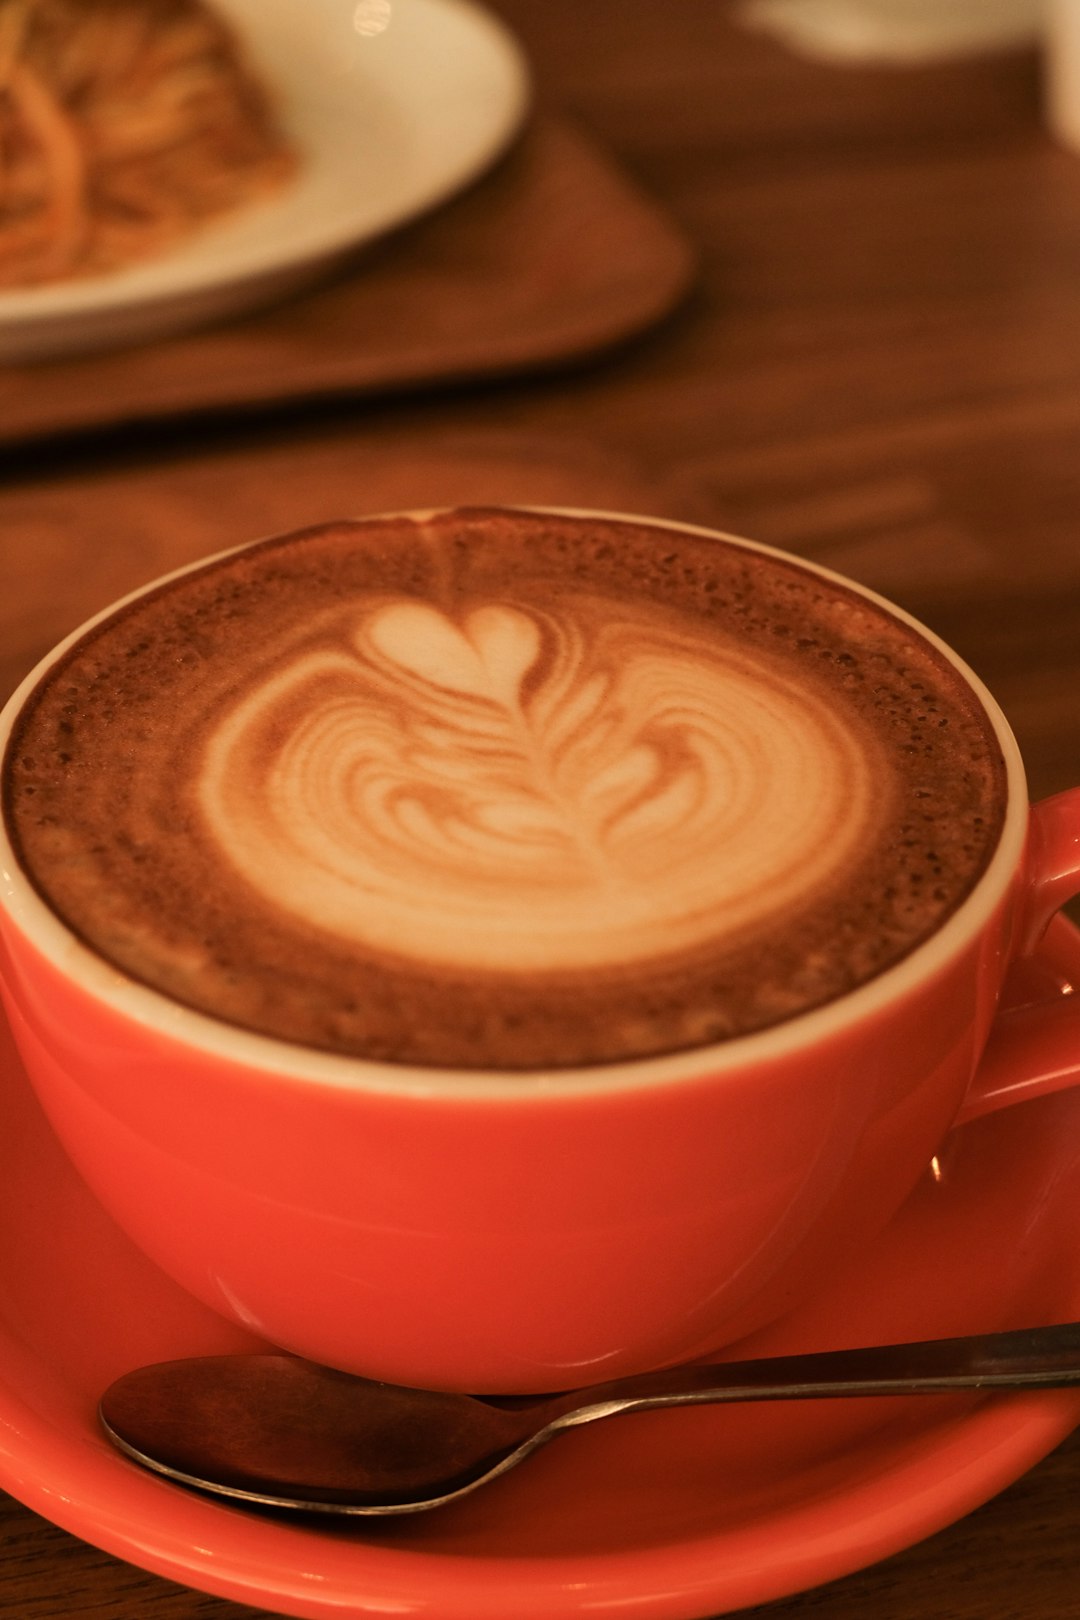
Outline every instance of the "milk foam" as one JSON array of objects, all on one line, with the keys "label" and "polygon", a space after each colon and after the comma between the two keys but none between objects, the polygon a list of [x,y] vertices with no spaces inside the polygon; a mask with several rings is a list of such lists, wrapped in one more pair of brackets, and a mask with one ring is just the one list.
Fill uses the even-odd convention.
[{"label": "milk foam", "polygon": [[587,516],[470,509],[327,525],[230,553],[138,597],[79,639],[36,687],[13,729],[0,780],[4,817],[20,860],[49,906],[111,966],[183,1004],[278,1039],[385,1062],[543,1072],[674,1051],[767,1029],[864,985],[932,935],[979,881],[999,838],[1008,789],[994,729],[963,675],[913,629],[853,591],[782,558],[695,533]]},{"label": "milk foam", "polygon": [[568,590],[542,607],[507,595],[469,601],[456,611],[399,595],[362,599],[339,620],[336,635],[305,647],[233,702],[206,743],[197,798],[208,832],[223,860],[266,901],[305,926],[391,957],[501,973],[590,969],[644,961],[743,936],[819,893],[870,846],[891,810],[893,771],[877,738],[779,657],[637,603]]}]

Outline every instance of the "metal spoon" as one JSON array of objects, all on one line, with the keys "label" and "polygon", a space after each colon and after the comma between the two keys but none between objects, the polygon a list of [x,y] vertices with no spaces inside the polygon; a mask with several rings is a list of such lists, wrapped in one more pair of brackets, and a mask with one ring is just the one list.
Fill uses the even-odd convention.
[{"label": "metal spoon", "polygon": [[1080,1385],[1080,1322],[1031,1330],[721,1364],[684,1366],[550,1396],[484,1398],[418,1390],[361,1379],[276,1353],[197,1358],[156,1364],[124,1375],[106,1391],[99,1408],[106,1432],[127,1455],[171,1479],[244,1502],[336,1514],[400,1514],[444,1505],[504,1473],[562,1431],[630,1411],[695,1404]]}]

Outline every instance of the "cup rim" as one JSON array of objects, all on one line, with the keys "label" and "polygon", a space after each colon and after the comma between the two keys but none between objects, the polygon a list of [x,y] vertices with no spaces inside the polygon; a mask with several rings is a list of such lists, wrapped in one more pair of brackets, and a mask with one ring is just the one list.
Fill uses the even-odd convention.
[{"label": "cup rim", "polygon": [[[568,1097],[714,1078],[790,1055],[870,1018],[932,978],[973,941],[1005,897],[1021,863],[1027,836],[1029,808],[1026,776],[1017,741],[997,701],[964,659],[925,624],[878,592],[830,568],[779,548],[703,525],[601,509],[480,502],[472,504],[368,514],[333,521],[361,524],[403,518],[419,520],[465,510],[521,512],[626,523],[713,539],[780,560],[855,592],[916,632],[960,674],[989,719],[1005,761],[1006,809],[998,845],[974,887],[934,933],[877,975],[831,1001],[760,1030],[677,1051],[623,1060],[540,1069],[462,1068],[379,1060],[322,1050],[242,1028],[188,1006],[132,978],[87,945],[46,903],[21,865],[0,813],[0,907],[31,946],[65,977],[116,1014],[207,1055],[286,1080],[402,1095],[519,1100],[547,1094]],[[83,637],[142,596],[254,546],[308,531],[302,528],[229,547],[160,575],[113,601],[72,630],[31,669],[0,710],[0,771],[16,716],[48,671]]]}]

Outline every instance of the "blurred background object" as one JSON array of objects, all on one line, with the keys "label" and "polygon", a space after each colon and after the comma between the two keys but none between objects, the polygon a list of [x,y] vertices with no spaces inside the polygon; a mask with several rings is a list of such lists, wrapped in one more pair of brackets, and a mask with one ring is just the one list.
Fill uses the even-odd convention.
[{"label": "blurred background object", "polygon": [[[743,20],[772,34],[804,53],[826,59],[927,61],[981,50],[1009,48],[1032,42],[1041,30],[1044,8],[1043,0],[747,0]],[[1066,9],[1076,9],[1066,0]]]},{"label": "blurred background object", "polygon": [[1051,130],[1064,144],[1080,150],[1080,0],[1046,0],[1046,95],[1048,120]]},{"label": "blurred background object", "polygon": [[995,51],[1013,50],[1044,42],[1045,50],[1046,115],[1050,131],[1067,146],[1080,149],[1080,0],[746,0],[738,14],[743,24],[806,56],[833,63],[921,63]]}]

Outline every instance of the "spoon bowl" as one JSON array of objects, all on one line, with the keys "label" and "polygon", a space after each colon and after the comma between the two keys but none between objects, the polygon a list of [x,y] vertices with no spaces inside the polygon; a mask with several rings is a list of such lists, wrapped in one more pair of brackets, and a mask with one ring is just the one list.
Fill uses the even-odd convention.
[{"label": "spoon bowl", "polygon": [[347,1515],[403,1514],[442,1506],[499,1477],[565,1430],[633,1411],[699,1404],[1080,1386],[1080,1322],[1028,1330],[755,1360],[673,1368],[554,1395],[488,1398],[414,1389],[370,1381],[279,1353],[192,1358],[155,1364],[126,1373],[108,1388],[99,1405],[106,1433],[127,1456],[174,1481],[253,1505]]}]

